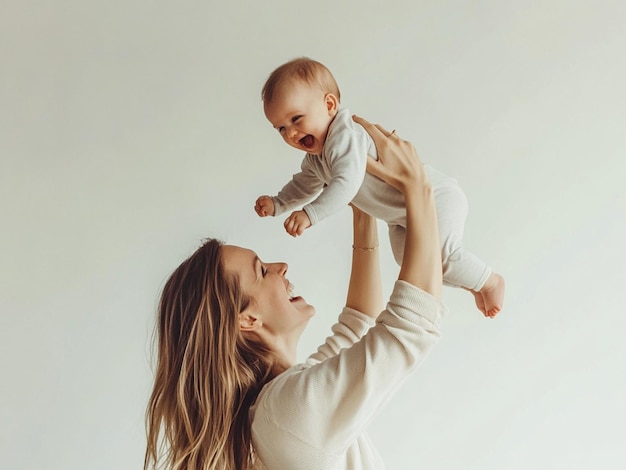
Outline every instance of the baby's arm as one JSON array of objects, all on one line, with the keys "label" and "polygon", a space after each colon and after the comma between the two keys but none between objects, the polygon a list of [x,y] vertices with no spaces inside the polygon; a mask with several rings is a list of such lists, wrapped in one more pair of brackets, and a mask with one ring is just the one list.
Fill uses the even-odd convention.
[{"label": "baby's arm", "polygon": [[[356,143],[359,139],[359,135],[344,135],[340,146],[325,151],[331,178],[329,184],[323,188],[321,194],[312,202],[304,206],[301,210],[295,211],[285,220],[284,227],[289,234],[294,237],[299,236],[308,228],[318,221],[346,206],[354,197],[358,191],[364,178],[367,155],[366,150],[363,146]],[[345,144],[349,139],[349,145]],[[343,134],[350,134],[348,131]]]},{"label": "baby's arm", "polygon": [[319,221],[340,210],[353,200],[364,180],[368,156],[368,149],[367,140],[364,131],[360,132],[353,129],[343,129],[330,136],[325,145],[324,157],[327,162],[331,177],[327,185],[316,199],[303,207],[310,220],[311,224],[315,224]]},{"label": "baby's arm", "polygon": [[305,157],[301,166],[301,171],[293,175],[291,180],[282,188],[276,196],[268,196],[266,195],[258,197],[255,206],[255,210],[260,217],[271,216],[278,216],[289,210],[294,208],[308,201],[320,191],[323,186],[323,182],[309,163]]}]

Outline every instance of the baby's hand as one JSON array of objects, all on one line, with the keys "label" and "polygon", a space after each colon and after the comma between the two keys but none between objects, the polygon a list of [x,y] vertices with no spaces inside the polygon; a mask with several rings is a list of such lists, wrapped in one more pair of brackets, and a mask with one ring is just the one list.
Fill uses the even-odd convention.
[{"label": "baby's hand", "polygon": [[266,195],[264,195],[259,197],[256,201],[255,208],[256,213],[261,217],[274,216],[275,212],[274,204],[272,198]]},{"label": "baby's hand", "polygon": [[302,210],[294,211],[285,221],[284,226],[286,230],[291,236],[295,237],[301,235],[305,229],[309,228],[311,224],[310,220],[307,214]]}]

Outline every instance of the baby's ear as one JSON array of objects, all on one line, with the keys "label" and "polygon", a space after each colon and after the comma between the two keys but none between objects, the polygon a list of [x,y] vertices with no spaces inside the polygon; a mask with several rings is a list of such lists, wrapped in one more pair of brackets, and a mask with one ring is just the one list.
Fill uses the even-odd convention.
[{"label": "baby's ear", "polygon": [[332,93],[327,93],[325,96],[325,102],[329,115],[333,116],[338,112],[339,104],[339,99]]}]

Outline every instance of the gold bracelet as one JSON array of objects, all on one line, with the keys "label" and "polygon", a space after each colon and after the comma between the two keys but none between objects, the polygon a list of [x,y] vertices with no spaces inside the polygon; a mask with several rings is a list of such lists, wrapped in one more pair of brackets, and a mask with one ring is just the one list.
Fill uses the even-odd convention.
[{"label": "gold bracelet", "polygon": [[351,245],[354,250],[359,250],[368,252],[372,252],[376,250],[378,247],[378,245],[377,245],[373,247],[356,247],[355,245]]}]

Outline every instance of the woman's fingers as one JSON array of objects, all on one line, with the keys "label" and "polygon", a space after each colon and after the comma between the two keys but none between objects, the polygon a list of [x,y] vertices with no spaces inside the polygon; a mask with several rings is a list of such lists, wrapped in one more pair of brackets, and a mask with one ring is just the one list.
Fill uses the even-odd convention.
[{"label": "woman's fingers", "polygon": [[427,184],[424,180],[425,174],[418,155],[412,143],[401,139],[394,130],[390,132],[378,124],[373,125],[361,117],[353,116],[354,121],[363,126],[370,135],[375,143],[378,155],[378,161],[368,157],[367,166],[367,172],[381,179],[397,189],[401,190],[416,180],[423,181],[422,185]]},{"label": "woman's fingers", "polygon": [[384,140],[389,133],[383,127],[378,124],[374,125],[365,119],[355,115],[353,115],[353,120],[365,128],[372,138],[377,145]]},{"label": "woman's fingers", "polygon": [[395,134],[395,130],[391,132],[387,131],[384,127],[379,124],[375,124],[375,127],[378,128],[385,137],[390,137],[394,132]]},{"label": "woman's fingers", "polygon": [[[373,124],[373,125],[363,118],[359,117],[360,116],[353,115],[353,119],[367,129],[372,130],[375,128],[385,137],[388,138],[393,136],[397,136],[395,129],[391,132],[386,129],[380,124]],[[370,135],[374,138],[374,137],[370,131]]]},{"label": "woman's fingers", "polygon": [[379,178],[384,179],[383,176],[385,176],[385,166],[379,160],[375,160],[369,156],[367,159],[367,164],[366,171],[371,174]]}]

